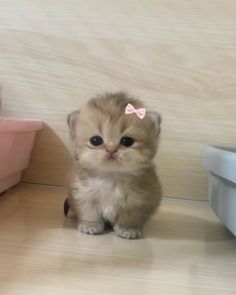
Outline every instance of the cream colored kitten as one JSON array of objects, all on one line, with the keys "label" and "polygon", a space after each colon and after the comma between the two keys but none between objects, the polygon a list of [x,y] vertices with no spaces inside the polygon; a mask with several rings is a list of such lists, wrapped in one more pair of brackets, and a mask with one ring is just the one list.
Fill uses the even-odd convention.
[{"label": "cream colored kitten", "polygon": [[125,108],[129,102],[137,109],[144,107],[142,102],[122,93],[107,94],[92,99],[80,110],[69,115],[68,122],[75,151],[75,169],[69,187],[70,198],[65,203],[65,215],[69,206],[73,208],[78,219],[78,228],[81,232],[89,234],[101,234],[104,230],[105,222],[109,222],[113,227],[116,234],[123,238],[134,239],[142,236],[142,227],[155,211],[161,201],[161,188],[152,160],[156,153],[158,140],[160,132],[160,116],[155,112],[146,112],[145,118],[141,119],[135,114],[125,114]]}]

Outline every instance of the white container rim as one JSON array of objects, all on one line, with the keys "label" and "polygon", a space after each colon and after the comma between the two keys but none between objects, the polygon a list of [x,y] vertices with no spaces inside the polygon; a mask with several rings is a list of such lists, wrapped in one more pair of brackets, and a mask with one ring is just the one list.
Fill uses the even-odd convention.
[{"label": "white container rim", "polygon": [[205,150],[203,157],[203,162],[206,168],[215,174],[231,181],[232,182],[236,183],[236,147],[212,146],[208,146]]}]

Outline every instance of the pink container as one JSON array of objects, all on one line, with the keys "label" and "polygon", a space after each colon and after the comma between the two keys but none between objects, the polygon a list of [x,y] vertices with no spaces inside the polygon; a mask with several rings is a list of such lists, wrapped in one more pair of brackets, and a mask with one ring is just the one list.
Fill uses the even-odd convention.
[{"label": "pink container", "polygon": [[36,120],[32,120],[16,118],[10,118],[0,117],[0,193],[8,189],[16,184],[20,181],[23,170],[27,168],[28,166],[31,152],[34,142],[36,131],[42,129],[42,121]]}]

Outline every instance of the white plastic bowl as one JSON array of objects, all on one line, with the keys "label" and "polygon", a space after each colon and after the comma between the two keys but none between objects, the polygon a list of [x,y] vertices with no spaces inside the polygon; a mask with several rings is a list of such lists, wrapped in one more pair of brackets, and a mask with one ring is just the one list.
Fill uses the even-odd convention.
[{"label": "white plastic bowl", "polygon": [[216,147],[210,146],[205,149],[203,160],[205,166],[209,171],[209,187],[208,191],[210,204],[212,208],[221,221],[225,224],[230,231],[236,236],[236,147],[222,147],[220,146]]},{"label": "white plastic bowl", "polygon": [[26,169],[29,163],[30,156],[34,141],[35,137],[36,131],[42,129],[42,121],[16,118],[10,118],[0,117],[0,193],[8,189],[16,184],[20,181],[23,170]]}]

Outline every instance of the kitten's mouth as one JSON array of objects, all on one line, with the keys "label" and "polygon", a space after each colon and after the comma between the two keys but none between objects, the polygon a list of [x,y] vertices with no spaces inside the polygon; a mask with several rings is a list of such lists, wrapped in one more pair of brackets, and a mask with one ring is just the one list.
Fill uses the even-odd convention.
[{"label": "kitten's mouth", "polygon": [[107,160],[112,161],[116,161],[117,159],[117,157],[110,155],[112,156],[107,157]]},{"label": "kitten's mouth", "polygon": [[109,154],[111,155],[108,155],[106,159],[110,162],[110,161],[115,162],[113,161],[117,161],[117,156],[113,154]]}]

